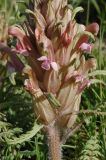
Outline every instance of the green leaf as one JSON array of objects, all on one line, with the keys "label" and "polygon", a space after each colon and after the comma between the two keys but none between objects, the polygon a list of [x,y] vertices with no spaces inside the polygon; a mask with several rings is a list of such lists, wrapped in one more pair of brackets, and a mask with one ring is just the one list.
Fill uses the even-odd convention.
[{"label": "green leaf", "polygon": [[16,137],[13,139],[6,138],[6,142],[9,144],[14,144],[12,145],[20,144],[26,141],[27,141],[36,135],[43,127],[43,125],[39,125],[35,122],[33,127],[31,131],[26,132],[26,134],[19,135],[21,136],[18,138]]},{"label": "green leaf", "polygon": [[9,77],[10,81],[13,85],[16,85],[15,76],[16,76],[16,72],[12,72],[14,73],[11,73]]}]

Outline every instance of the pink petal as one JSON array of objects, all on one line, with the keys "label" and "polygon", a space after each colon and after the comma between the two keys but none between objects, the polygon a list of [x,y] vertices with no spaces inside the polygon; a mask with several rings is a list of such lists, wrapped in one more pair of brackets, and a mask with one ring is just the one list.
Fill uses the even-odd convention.
[{"label": "pink petal", "polygon": [[17,41],[16,45],[16,49],[20,51],[21,49],[22,51],[23,47],[19,41]]},{"label": "pink petal", "polygon": [[29,56],[29,52],[25,49],[24,49],[19,41],[18,41],[16,45],[16,48],[19,53],[25,56]]},{"label": "pink petal", "polygon": [[58,71],[58,66],[56,62],[51,62],[51,67],[56,71]]},{"label": "pink petal", "polygon": [[23,49],[26,49],[31,50],[33,47],[30,41],[29,40],[28,36],[26,36],[25,32],[21,29],[15,26],[11,26],[10,28],[9,26],[8,33],[11,35],[17,37],[17,38],[19,41]]},{"label": "pink petal", "polygon": [[86,31],[88,31],[95,35],[97,35],[99,31],[99,25],[95,22],[91,24],[86,27]]},{"label": "pink petal", "polygon": [[29,52],[27,50],[23,49],[19,51],[21,55],[22,54],[24,56],[29,56]]},{"label": "pink petal", "polygon": [[42,56],[36,60],[41,61],[45,61],[49,59],[45,56]]},{"label": "pink petal", "polygon": [[90,86],[91,83],[90,80],[85,79],[83,82],[83,83],[80,84],[78,88],[78,93],[77,91],[78,94],[82,92],[82,90],[83,92],[85,88]]},{"label": "pink petal", "polygon": [[83,82],[84,78],[84,76],[83,75],[78,73],[78,71],[74,71],[72,76],[75,80],[76,83],[81,82]]},{"label": "pink petal", "polygon": [[76,75],[75,77],[74,75],[75,81],[76,83],[81,82],[83,82],[84,77],[81,75]]},{"label": "pink petal", "polygon": [[[95,35],[97,35],[99,30],[99,25],[97,23],[93,23],[91,24],[86,27],[86,31],[90,32]],[[86,44],[88,42],[89,38],[89,36],[87,35],[82,35],[78,41],[76,45],[74,50],[76,51],[80,46],[81,44],[85,42]]]},{"label": "pink petal", "polygon": [[50,62],[46,61],[44,61],[41,66],[42,68],[46,70],[50,70]]},{"label": "pink petal", "polygon": [[90,53],[92,49],[92,45],[87,43],[82,43],[80,47],[79,47],[82,52],[86,52]]}]

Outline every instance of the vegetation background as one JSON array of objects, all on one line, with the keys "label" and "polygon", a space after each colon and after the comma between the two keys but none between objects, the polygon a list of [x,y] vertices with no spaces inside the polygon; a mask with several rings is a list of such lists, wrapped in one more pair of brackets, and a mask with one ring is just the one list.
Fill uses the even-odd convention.
[{"label": "vegetation background", "polygon": [[[32,102],[30,95],[25,91],[19,77],[16,77],[16,84],[14,84],[14,78],[10,77],[3,66],[2,62],[0,62],[0,159],[3,160],[48,160],[46,138],[41,131],[35,135],[37,127],[39,128],[36,123],[34,119],[33,109]],[[79,129],[70,137],[65,145],[63,145],[63,160],[106,160],[106,89],[105,85],[101,84],[94,84],[83,93],[81,104],[81,110],[89,110],[86,112],[81,112],[78,116],[77,122],[81,124]],[[96,57],[98,64],[97,70],[106,70],[106,4],[105,0],[69,0],[69,3],[73,5],[73,7],[81,6],[84,8],[84,12],[77,15],[76,19],[79,23],[88,24],[92,22],[98,22],[100,26],[100,30],[93,54]],[[0,0],[0,12],[6,12],[5,19],[7,23],[10,18],[9,24],[17,23],[19,24],[23,21],[22,14],[23,16],[24,4],[23,6],[24,1],[18,0],[16,4],[15,1],[7,0]],[[106,83],[106,77],[100,75],[98,78]],[[1,81],[1,77],[3,77],[3,81]],[[14,140],[10,142],[9,139]],[[13,5],[15,7],[10,7]],[[1,29],[0,32],[1,35]]]}]

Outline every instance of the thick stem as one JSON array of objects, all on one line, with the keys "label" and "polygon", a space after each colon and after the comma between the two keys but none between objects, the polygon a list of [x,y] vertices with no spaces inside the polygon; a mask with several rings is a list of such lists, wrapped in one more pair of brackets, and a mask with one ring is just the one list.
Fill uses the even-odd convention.
[{"label": "thick stem", "polygon": [[53,126],[51,128],[51,126],[47,128],[48,136],[48,140],[49,154],[49,159],[52,160],[61,160],[61,148],[60,135],[59,131],[57,127]]}]

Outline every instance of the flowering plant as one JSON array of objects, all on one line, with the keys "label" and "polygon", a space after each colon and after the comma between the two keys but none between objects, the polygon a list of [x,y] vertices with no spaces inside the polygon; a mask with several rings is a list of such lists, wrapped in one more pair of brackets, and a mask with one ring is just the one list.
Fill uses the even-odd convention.
[{"label": "flowering plant", "polygon": [[[17,72],[24,74],[24,85],[26,90],[32,95],[34,104],[34,109],[35,113],[38,118],[39,122],[44,125],[44,130],[48,135],[50,152],[51,156],[51,160],[61,160],[61,145],[64,138],[68,130],[74,126],[77,117],[76,112],[79,111],[81,96],[82,92],[94,82],[89,76],[89,72],[96,68],[96,61],[92,54],[93,47],[93,43],[99,30],[99,27],[97,23],[93,23],[87,26],[82,25],[77,23],[75,19],[77,12],[84,10],[80,7],[74,9],[69,4],[68,6],[67,0],[50,0],[44,0],[42,1],[36,0],[34,1],[29,1],[26,12],[26,20],[21,27],[16,25],[8,27],[8,35],[16,38],[16,45],[12,48],[8,47],[4,41],[0,38],[0,50],[7,55],[6,58],[6,64],[10,73]],[[25,57],[25,63],[21,60],[22,59],[18,57]]]}]

